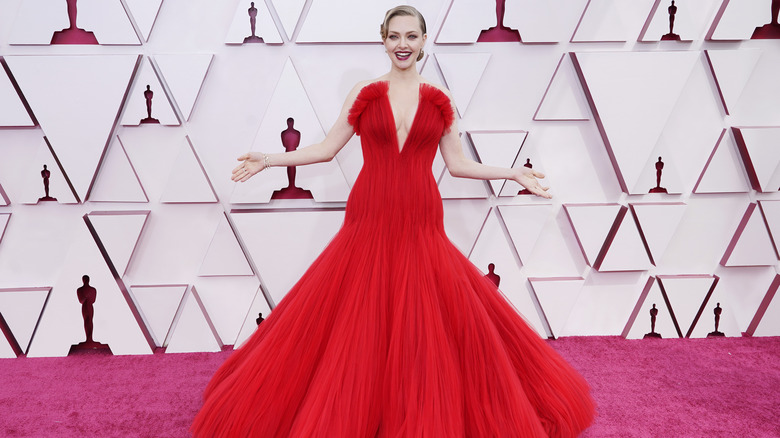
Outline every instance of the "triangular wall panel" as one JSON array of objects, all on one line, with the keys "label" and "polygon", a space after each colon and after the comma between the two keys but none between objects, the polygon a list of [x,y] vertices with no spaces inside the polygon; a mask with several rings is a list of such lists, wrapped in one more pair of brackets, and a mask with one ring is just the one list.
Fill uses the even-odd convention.
[{"label": "triangular wall panel", "polygon": [[564,328],[576,303],[585,280],[579,277],[571,278],[529,278],[529,281],[542,308],[547,321],[548,321],[553,337],[565,336]]},{"label": "triangular wall panel", "polygon": [[640,271],[650,269],[651,263],[646,249],[641,237],[633,215],[627,213],[627,207],[621,207],[621,211],[618,215],[618,229],[613,228],[601,252],[603,256],[597,261],[594,267],[602,272],[621,271]]},{"label": "triangular wall panel", "polygon": [[[704,36],[714,12],[721,4],[722,0],[691,0],[683,2],[678,1],[675,5],[676,9],[673,33],[677,35],[680,41],[688,42],[694,40],[701,40]],[[670,2],[666,0],[655,0],[653,11],[648,18],[644,28],[639,37],[639,41],[661,41],[663,36],[670,34]]]},{"label": "triangular wall panel", "polygon": [[[626,326],[623,333],[623,337],[630,339],[641,339],[652,330],[651,313],[653,306],[658,310],[656,317],[654,332],[660,334],[663,338],[668,339],[679,338],[672,315],[667,305],[661,289],[656,279],[651,277],[642,293]],[[651,342],[655,339],[650,338],[643,342]]]},{"label": "triangular wall panel", "polygon": [[711,275],[660,275],[657,279],[668,299],[682,337],[689,337],[702,314],[717,283],[718,278]]},{"label": "triangular wall panel", "polygon": [[47,201],[41,200],[46,194],[43,173],[44,169],[49,172],[49,197],[55,199],[58,204],[75,204],[79,202],[71,187],[72,180],[69,174],[64,173],[59,165],[61,161],[59,156],[54,156],[46,139],[40,140],[34,159],[28,163],[24,175],[21,181],[22,187],[16,190],[20,199],[16,201],[25,204],[36,204],[40,202],[56,202],[52,200]]},{"label": "triangular wall panel", "polygon": [[212,203],[218,201],[216,194],[203,165],[189,138],[187,136],[182,143],[178,157],[170,171],[169,177],[160,199],[161,203]]},{"label": "triangular wall panel", "polygon": [[771,127],[736,127],[732,128],[733,133],[753,189],[762,192],[771,192],[780,190],[780,148],[776,147],[780,139],[780,127],[775,126]]},{"label": "triangular wall panel", "polygon": [[592,267],[595,264],[609,234],[615,223],[616,217],[621,208],[620,204],[565,204],[564,208],[571,223],[572,227],[575,231],[577,240],[585,258]]},{"label": "triangular wall panel", "polygon": [[184,295],[187,289],[187,285],[133,285],[130,289],[135,302],[147,327],[154,337],[156,346],[161,347],[167,346],[167,342],[174,319],[182,303]]},{"label": "triangular wall panel", "polygon": [[435,57],[447,84],[447,88],[451,91],[459,114],[463,117],[479,84],[484,72],[491,57],[490,53],[443,54],[436,53]]},{"label": "triangular wall panel", "polygon": [[777,293],[780,286],[780,275],[777,275],[770,286],[758,311],[747,331],[751,336],[776,336],[780,335],[780,298],[780,294]]},{"label": "triangular wall panel", "polygon": [[11,216],[11,213],[0,213],[0,244],[2,244],[3,237]]},{"label": "triangular wall panel", "polygon": [[742,48],[738,50],[705,50],[705,54],[717,86],[718,91],[726,113],[730,114],[731,110],[735,108],[763,52],[759,49]]},{"label": "triangular wall panel", "polygon": [[191,286],[190,291],[186,293],[179,309],[172,327],[172,331],[165,353],[217,352],[221,350],[222,345],[199,297],[196,290]]},{"label": "triangular wall panel", "polygon": [[212,277],[208,278],[199,278],[196,285],[199,295],[219,337],[225,345],[236,345],[243,323],[246,319],[259,285],[259,281],[254,277],[246,277],[241,279],[220,277]]},{"label": "triangular wall panel", "polygon": [[116,137],[109,147],[105,157],[102,161],[95,182],[87,200],[94,202],[115,202],[138,203],[147,203],[149,200],[132,163],[121,141]]},{"label": "triangular wall panel", "polygon": [[14,338],[23,353],[27,352],[34,333],[51,291],[51,287],[35,287],[31,288],[16,288],[0,289],[0,311]]},{"label": "triangular wall panel", "polygon": [[619,42],[628,41],[637,37],[646,18],[653,5],[653,0],[630,1],[620,0],[589,0],[571,39],[572,42]]},{"label": "triangular wall panel", "polygon": [[[775,249],[778,254],[780,254],[780,201],[759,201],[758,203],[765,222],[770,232]],[[2,223],[1,218],[0,223]]]},{"label": "triangular wall panel", "polygon": [[271,3],[276,12],[279,17],[288,40],[292,40],[296,28],[307,0],[271,0]]},{"label": "triangular wall panel", "polygon": [[552,218],[554,213],[552,205],[546,204],[539,204],[536,205],[499,206],[498,209],[509,233],[512,242],[520,258],[521,262],[525,264],[529,262],[537,242],[548,221]]},{"label": "triangular wall panel", "polygon": [[656,264],[662,259],[667,248],[679,226],[687,206],[683,203],[636,203],[630,205],[631,210],[638,224],[643,242],[648,250],[652,261]]},{"label": "triangular wall panel", "polygon": [[163,0],[124,0],[124,4],[127,6],[129,14],[131,15],[139,31],[140,31],[144,41],[148,41],[150,34],[160,10]]},{"label": "triangular wall panel", "polygon": [[243,345],[246,340],[257,330],[258,325],[257,320],[262,316],[263,320],[268,318],[271,312],[271,310],[265,297],[261,289],[258,287],[251,305],[244,320],[238,336],[235,341],[234,348],[238,348]]},{"label": "triangular wall panel", "polygon": [[[94,179],[97,168],[105,150],[128,87],[129,81],[139,59],[139,55],[82,55],[78,56],[6,56],[5,58],[41,127],[69,176],[80,199],[84,199]],[[78,110],[73,109],[74,102],[78,102]]]},{"label": "triangular wall panel", "polygon": [[87,218],[94,229],[100,242],[119,275],[124,276],[131,261],[142,232],[147,223],[150,211],[100,211],[87,214]]},{"label": "triangular wall panel", "polygon": [[469,200],[448,200],[443,202],[445,231],[448,238],[464,255],[468,256],[472,249],[490,211],[490,205],[488,200],[480,199],[473,199]]},{"label": "triangular wall panel", "polygon": [[176,103],[183,120],[189,120],[208,71],[213,59],[214,54],[158,54],[153,56],[153,62],[157,65],[172,96]]},{"label": "triangular wall panel", "polygon": [[720,262],[724,266],[770,266],[777,263],[778,257],[774,247],[765,222],[755,203],[750,203]]},{"label": "triangular wall panel", "polygon": [[151,117],[158,120],[159,124],[170,126],[180,125],[179,121],[163,86],[153,68],[149,58],[145,56],[136,74],[128,96],[121,120],[121,124],[127,126],[135,126],[142,125],[142,119],[148,119],[147,102],[147,91],[151,92]]},{"label": "triangular wall panel", "polygon": [[[24,104],[12,83],[5,70],[0,73],[0,126],[9,127],[36,126],[31,119]],[[2,69],[2,65],[0,65],[0,70]]]},{"label": "triangular wall panel", "polygon": [[693,190],[694,193],[745,193],[751,190],[746,178],[745,171],[740,158],[738,150],[731,133],[724,129],[703,170]]},{"label": "triangular wall panel", "polygon": [[723,2],[707,34],[707,39],[729,41],[750,39],[756,28],[771,21],[771,17],[770,0],[760,0],[746,1],[730,0]]},{"label": "triangular wall panel", "polygon": [[587,99],[583,91],[571,60],[571,55],[564,53],[561,58],[534,116],[534,120],[589,120],[590,116]]},{"label": "triangular wall panel", "polygon": [[253,276],[254,274],[251,267],[248,262],[239,242],[226,216],[223,216],[213,235],[209,248],[200,267],[198,276]]}]

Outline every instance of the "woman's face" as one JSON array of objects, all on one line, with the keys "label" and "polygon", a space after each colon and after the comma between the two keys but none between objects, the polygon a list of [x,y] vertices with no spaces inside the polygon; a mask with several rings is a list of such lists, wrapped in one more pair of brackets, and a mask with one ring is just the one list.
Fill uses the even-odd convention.
[{"label": "woman's face", "polygon": [[422,31],[419,21],[415,16],[395,16],[389,22],[387,28],[387,36],[384,41],[384,43],[388,56],[395,67],[404,70],[414,66],[420,51],[423,47],[427,37]]}]

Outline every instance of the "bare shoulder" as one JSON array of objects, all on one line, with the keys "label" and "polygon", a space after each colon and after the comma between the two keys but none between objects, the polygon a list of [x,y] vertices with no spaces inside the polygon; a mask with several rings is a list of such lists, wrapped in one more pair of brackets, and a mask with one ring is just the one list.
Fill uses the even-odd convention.
[{"label": "bare shoulder", "polygon": [[452,99],[452,95],[449,89],[448,89],[442,85],[434,83],[428,81],[423,78],[422,83],[433,87],[444,93],[451,101]]}]

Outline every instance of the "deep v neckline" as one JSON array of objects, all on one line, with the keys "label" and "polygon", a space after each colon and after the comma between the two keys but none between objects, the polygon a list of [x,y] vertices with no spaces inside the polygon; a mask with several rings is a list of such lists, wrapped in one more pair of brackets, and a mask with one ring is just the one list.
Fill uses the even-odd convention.
[{"label": "deep v neckline", "polygon": [[420,111],[420,107],[422,103],[422,87],[425,83],[421,81],[418,85],[417,96],[417,106],[414,112],[414,117],[404,140],[403,144],[400,143],[398,135],[397,122],[395,118],[395,112],[393,111],[393,107],[389,97],[389,81],[385,81],[387,84],[385,95],[386,102],[390,111],[390,119],[393,131],[395,134],[395,142],[396,150],[399,155],[406,149],[407,143],[415,127],[418,116]]}]

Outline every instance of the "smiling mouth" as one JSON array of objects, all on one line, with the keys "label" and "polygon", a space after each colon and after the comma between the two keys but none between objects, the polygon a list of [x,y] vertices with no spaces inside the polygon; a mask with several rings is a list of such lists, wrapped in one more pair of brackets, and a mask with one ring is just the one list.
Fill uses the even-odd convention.
[{"label": "smiling mouth", "polygon": [[396,57],[400,60],[404,60],[408,59],[411,55],[412,52],[395,52]]}]

